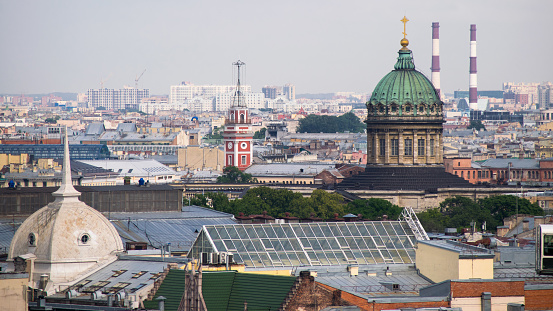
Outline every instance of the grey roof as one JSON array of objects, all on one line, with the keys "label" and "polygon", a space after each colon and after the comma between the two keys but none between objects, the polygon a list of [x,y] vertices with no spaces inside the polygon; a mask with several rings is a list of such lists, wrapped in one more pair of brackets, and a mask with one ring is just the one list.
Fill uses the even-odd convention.
[{"label": "grey roof", "polygon": [[103,123],[91,123],[87,128],[85,134],[86,135],[98,135],[102,134],[105,130],[105,127]]},{"label": "grey roof", "polygon": [[334,168],[334,164],[305,163],[274,163],[270,164],[255,164],[246,169],[245,172],[254,176],[264,175],[283,176],[313,176],[318,174],[324,170],[329,170]]},{"label": "grey roof", "polygon": [[138,176],[143,177],[147,176],[168,175],[176,175],[177,172],[155,160],[148,160],[84,160],[80,162],[90,165],[103,168],[109,170],[111,170],[124,176]]},{"label": "grey roof", "polygon": [[110,218],[123,240],[133,242],[146,242],[153,247],[158,248],[170,242],[172,250],[179,251],[188,251],[204,225],[219,225],[236,224],[233,215],[197,206],[184,206],[182,212],[122,213],[111,213]]},{"label": "grey roof", "polygon": [[500,158],[501,159],[495,159],[488,159],[480,163],[481,167],[492,168],[509,168],[509,163],[511,163],[511,169],[539,169],[539,159],[504,159]]},{"label": "grey roof", "polygon": [[[429,281],[418,275],[414,265],[380,265],[366,269],[363,267],[359,267],[359,274],[356,276],[350,276],[349,273],[341,272],[326,272],[318,273],[315,281],[331,286],[335,288],[363,294],[376,293],[393,293],[402,292],[403,296],[406,292],[410,292],[416,296],[418,289],[425,287],[431,284]],[[399,290],[393,291],[390,287],[391,283],[399,285]],[[387,276],[385,272],[390,273]]]},{"label": "grey roof", "polygon": [[426,241],[422,240],[417,241],[422,244],[425,244],[456,252],[458,253],[460,258],[464,257],[469,258],[473,258],[477,257],[482,258],[494,258],[494,251],[470,245],[450,240],[430,240]]},{"label": "grey roof", "polygon": [[[130,283],[123,289],[132,293],[141,288],[155,283],[155,274],[162,272],[167,266],[168,262],[154,259],[149,261],[139,260],[123,260],[119,259],[96,272],[76,282],[70,289],[76,289],[83,299],[90,300],[90,293],[84,293],[88,290],[92,290],[94,285],[104,281],[110,282],[97,290],[101,289],[106,290],[121,282]],[[62,292],[51,295],[58,297],[66,297]],[[114,272],[123,270],[127,270],[118,275]],[[81,287],[78,283],[89,281]],[[135,278],[140,272],[146,272]]]},{"label": "grey roof", "polygon": [[119,123],[116,130],[118,132],[122,131],[123,132],[136,132],[137,130],[136,125],[133,123]]},{"label": "grey roof", "polygon": [[20,223],[16,224],[8,223],[0,223],[0,254],[6,254],[8,253],[11,242],[15,233],[15,229],[16,231],[20,224]]}]

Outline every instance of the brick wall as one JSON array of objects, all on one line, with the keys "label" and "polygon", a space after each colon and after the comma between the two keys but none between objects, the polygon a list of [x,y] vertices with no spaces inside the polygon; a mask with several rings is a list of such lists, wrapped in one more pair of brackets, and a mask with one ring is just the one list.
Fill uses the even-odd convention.
[{"label": "brick wall", "polygon": [[525,290],[525,310],[553,310],[553,288],[549,288],[551,289],[547,289]]},{"label": "brick wall", "polygon": [[479,282],[475,281],[471,282],[459,282],[451,281],[451,295],[453,298],[480,297],[483,292],[491,292],[492,297],[523,296],[525,295],[524,286],[524,281],[511,281],[489,282]]}]

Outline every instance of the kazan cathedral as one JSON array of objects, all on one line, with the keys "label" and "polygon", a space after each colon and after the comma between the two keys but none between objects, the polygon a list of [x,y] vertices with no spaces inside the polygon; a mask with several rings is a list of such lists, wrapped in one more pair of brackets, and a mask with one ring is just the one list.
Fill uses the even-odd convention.
[{"label": "kazan cathedral", "polygon": [[367,103],[367,164],[365,172],[346,179],[337,185],[337,189],[347,190],[356,189],[379,190],[422,190],[436,192],[438,188],[475,188],[475,186],[461,178],[446,172],[443,163],[443,103],[430,80],[415,68],[408,40],[404,37],[400,42],[402,48],[398,51],[399,56],[393,70],[381,79],[373,91],[370,99]]}]

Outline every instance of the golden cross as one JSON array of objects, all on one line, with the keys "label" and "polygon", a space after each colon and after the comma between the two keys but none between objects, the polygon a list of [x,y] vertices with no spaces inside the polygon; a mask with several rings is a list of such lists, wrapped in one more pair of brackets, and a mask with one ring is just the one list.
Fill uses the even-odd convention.
[{"label": "golden cross", "polygon": [[400,21],[404,23],[404,30],[403,35],[404,33],[404,38],[406,38],[406,23],[410,20],[408,20],[405,15],[402,20]]}]

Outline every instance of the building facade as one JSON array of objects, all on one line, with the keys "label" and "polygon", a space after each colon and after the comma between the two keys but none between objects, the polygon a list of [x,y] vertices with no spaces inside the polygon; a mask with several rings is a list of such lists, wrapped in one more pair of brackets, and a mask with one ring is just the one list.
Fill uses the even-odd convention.
[{"label": "building facade", "polygon": [[139,109],[142,98],[150,98],[149,89],[126,88],[117,90],[113,89],[101,88],[103,89],[89,89],[87,92],[88,106],[94,108],[98,108],[102,107],[108,110],[133,109]]},{"label": "building facade", "polygon": [[[179,85],[175,85],[171,86],[170,91],[169,102],[172,103],[178,102],[183,103],[187,100],[198,96],[208,98],[212,98],[219,94],[230,93],[234,92],[236,89],[236,85],[195,85],[189,82],[183,82]],[[251,86],[245,85],[241,87],[242,92],[247,93],[251,92]]]}]

